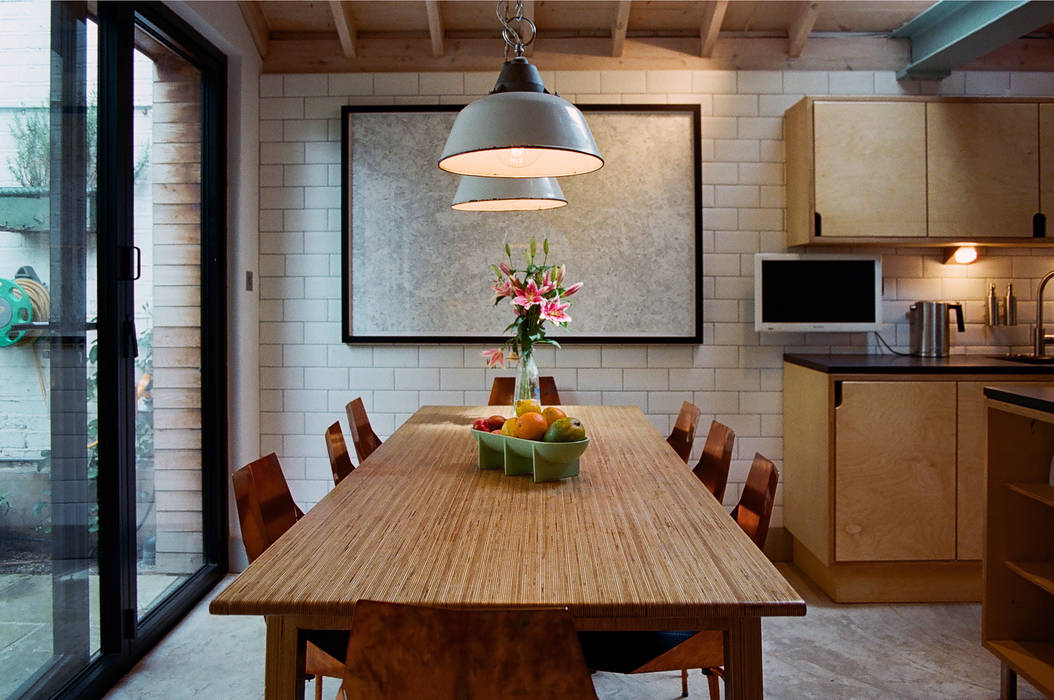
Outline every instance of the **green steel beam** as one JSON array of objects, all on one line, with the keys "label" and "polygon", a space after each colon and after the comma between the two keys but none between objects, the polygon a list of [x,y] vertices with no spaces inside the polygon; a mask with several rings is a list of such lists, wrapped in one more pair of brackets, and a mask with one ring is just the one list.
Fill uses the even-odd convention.
[{"label": "green steel beam", "polygon": [[1054,2],[1021,0],[999,1],[960,1],[944,0],[935,4],[894,32],[893,38],[908,38],[911,42],[911,63],[897,73],[897,80],[944,79],[954,70],[1003,46],[1054,20]]}]

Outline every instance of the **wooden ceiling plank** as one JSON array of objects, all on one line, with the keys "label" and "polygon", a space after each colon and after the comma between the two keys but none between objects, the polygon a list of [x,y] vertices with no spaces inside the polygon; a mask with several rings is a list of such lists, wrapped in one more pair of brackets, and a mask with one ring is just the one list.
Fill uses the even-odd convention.
[{"label": "wooden ceiling plank", "polygon": [[792,58],[800,57],[810,33],[815,25],[819,12],[820,2],[800,2],[796,17],[788,28],[788,55]]},{"label": "wooden ceiling plank", "polygon": [[443,21],[438,0],[426,0],[426,6],[428,17],[429,32],[431,41],[433,57],[438,58],[442,57],[445,53],[445,48],[444,43],[445,37],[445,33]]},{"label": "wooden ceiling plank", "polygon": [[329,0],[343,55],[348,58],[355,58],[358,40],[356,25],[351,10],[351,3],[340,0]]},{"label": "wooden ceiling plank", "polygon": [[[535,22],[535,0],[524,0],[523,7],[523,16],[528,19],[533,23]],[[524,54],[527,57],[533,57],[536,43],[537,42],[533,41],[525,47]]]},{"label": "wooden ceiling plank", "polygon": [[616,5],[615,17],[613,21],[611,33],[612,39],[612,56],[617,58],[622,56],[624,48],[629,21],[631,5],[631,0],[619,0]]},{"label": "wooden ceiling plank", "polygon": [[259,2],[255,0],[239,0],[238,5],[244,19],[261,58],[266,58],[269,51],[270,32]]},{"label": "wooden ceiling plank", "polygon": [[700,29],[700,46],[699,55],[703,58],[710,58],[713,54],[717,39],[729,4],[728,0],[711,0],[705,3]]}]

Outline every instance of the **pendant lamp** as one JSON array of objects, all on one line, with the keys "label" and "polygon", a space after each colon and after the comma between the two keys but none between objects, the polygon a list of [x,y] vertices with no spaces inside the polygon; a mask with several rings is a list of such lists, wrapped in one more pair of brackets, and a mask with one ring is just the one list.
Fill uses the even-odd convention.
[{"label": "pendant lamp", "polygon": [[568,203],[557,181],[552,178],[499,178],[468,176],[462,176],[452,203],[452,208],[461,211],[519,211],[552,209],[564,206]]},{"label": "pendant lamp", "polygon": [[[496,13],[504,28],[502,33],[507,45],[505,61],[496,84],[490,94],[467,105],[457,116],[437,165],[443,170],[463,175],[512,178],[544,178],[582,174],[598,170],[604,162],[583,114],[571,103],[547,91],[538,70],[522,55],[525,47],[534,40],[536,29],[531,20],[522,15],[523,1],[517,0],[515,16],[507,16],[509,2],[501,0]],[[521,34],[525,27],[527,38]],[[516,55],[509,60],[510,51]]]}]

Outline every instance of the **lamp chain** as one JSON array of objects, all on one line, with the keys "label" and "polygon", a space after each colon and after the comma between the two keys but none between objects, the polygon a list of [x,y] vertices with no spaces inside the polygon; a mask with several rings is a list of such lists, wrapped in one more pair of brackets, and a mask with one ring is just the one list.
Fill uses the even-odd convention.
[{"label": "lamp chain", "polygon": [[505,55],[507,61],[510,56],[510,51],[516,57],[522,56],[526,47],[534,41],[536,34],[536,25],[523,14],[524,6],[523,0],[516,0],[514,4],[514,13],[510,17],[509,8],[510,4],[509,0],[499,0],[496,9],[497,17],[503,26],[502,35],[506,44]]}]

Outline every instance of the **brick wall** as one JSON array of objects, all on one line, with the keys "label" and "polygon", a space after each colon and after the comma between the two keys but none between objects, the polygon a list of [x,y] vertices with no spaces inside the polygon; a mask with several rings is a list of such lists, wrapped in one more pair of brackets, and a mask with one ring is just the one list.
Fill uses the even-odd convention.
[{"label": "brick wall", "polygon": [[[544,373],[554,375],[566,403],[638,404],[662,433],[667,434],[683,399],[695,402],[703,411],[697,456],[712,416],[734,427],[738,438],[725,503],[735,503],[755,450],[782,464],[782,353],[787,352],[876,352],[871,334],[759,334],[753,331],[753,254],[785,251],[783,112],[804,95],[945,94],[1054,96],[1054,73],[958,72],[942,82],[896,82],[893,72],[670,71],[542,72],[547,85],[578,103],[699,103],[703,111],[702,134],[704,344],[696,346],[662,345],[576,346],[538,352]],[[261,453],[278,453],[297,501],[307,509],[333,486],[321,434],[353,397],[362,396],[376,433],[385,438],[422,404],[485,404],[494,372],[485,370],[476,345],[347,346],[340,342],[340,106],[346,104],[463,104],[489,91],[497,73],[265,75],[260,80],[260,319]],[[983,298],[990,282],[1003,294],[1007,281],[1015,282],[1021,324],[1031,322],[1037,279],[1054,266],[1054,254],[1042,250],[1002,249],[967,267],[943,266],[937,249],[867,248],[855,252],[881,253],[884,267],[885,338],[903,351],[907,343],[906,307],[915,299],[956,299],[966,302],[967,333],[954,338],[954,352],[996,352],[1027,343],[1027,327],[994,330],[984,327]],[[782,485],[773,519],[773,526],[782,525]]]}]

